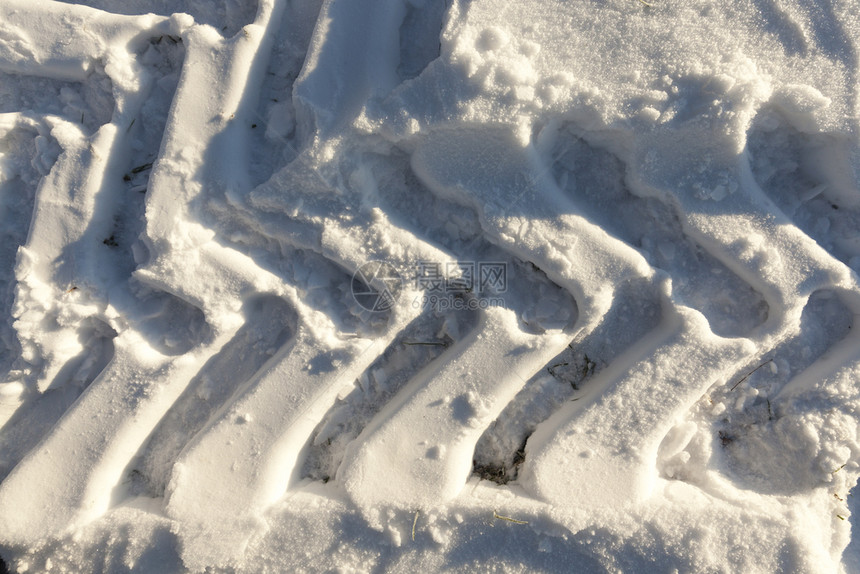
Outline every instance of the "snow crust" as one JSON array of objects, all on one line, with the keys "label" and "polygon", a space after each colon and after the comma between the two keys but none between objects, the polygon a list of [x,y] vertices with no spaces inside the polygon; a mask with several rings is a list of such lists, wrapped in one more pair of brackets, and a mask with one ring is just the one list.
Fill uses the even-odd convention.
[{"label": "snow crust", "polygon": [[849,0],[784,1],[546,0],[191,0],[4,0],[0,6],[0,385],[0,559],[16,572],[484,572],[858,572],[860,561],[851,491],[860,475],[860,340],[853,321],[860,311],[860,138],[860,4]]}]

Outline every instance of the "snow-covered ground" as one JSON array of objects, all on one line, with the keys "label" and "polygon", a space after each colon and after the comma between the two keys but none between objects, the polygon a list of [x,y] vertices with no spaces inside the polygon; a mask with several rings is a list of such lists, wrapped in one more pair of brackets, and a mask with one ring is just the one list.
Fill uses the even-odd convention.
[{"label": "snow-covered ground", "polygon": [[0,570],[25,572],[860,572],[860,537],[851,538],[860,462],[860,329],[852,329],[860,304],[860,9],[857,0],[141,0],[0,0],[0,489]]}]

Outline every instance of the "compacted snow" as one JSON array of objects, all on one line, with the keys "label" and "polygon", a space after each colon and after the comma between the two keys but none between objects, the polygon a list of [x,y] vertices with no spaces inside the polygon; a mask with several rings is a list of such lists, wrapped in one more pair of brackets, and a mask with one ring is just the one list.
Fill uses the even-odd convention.
[{"label": "compacted snow", "polygon": [[860,473],[860,343],[853,319],[860,311],[860,5],[854,0],[179,0],[1,0],[0,7],[0,539],[1,571],[34,572],[859,572],[860,541],[851,541],[853,488]]}]

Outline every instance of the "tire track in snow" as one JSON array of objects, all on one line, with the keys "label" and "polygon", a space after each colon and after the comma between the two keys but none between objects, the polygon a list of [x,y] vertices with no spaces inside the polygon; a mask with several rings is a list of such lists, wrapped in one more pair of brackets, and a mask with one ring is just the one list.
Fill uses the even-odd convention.
[{"label": "tire track in snow", "polygon": [[0,420],[3,426],[20,400],[21,382],[13,382],[24,373],[11,371],[21,353],[21,345],[12,326],[15,290],[15,261],[18,248],[26,242],[38,180],[49,172],[61,150],[56,142],[52,139],[46,125],[38,118],[26,113],[5,111],[0,114],[0,196],[2,203],[3,250],[0,259],[4,276],[0,285],[4,322],[0,336],[2,343],[2,368],[7,383],[11,383],[0,400]]},{"label": "tire track in snow", "polygon": [[[168,512],[183,522],[199,508],[211,513],[202,500],[218,500],[217,508],[227,517],[237,515],[248,521],[247,531],[216,549],[209,548],[206,537],[197,538],[201,525],[187,529],[188,560],[223,562],[240,554],[265,509],[295,483],[303,454],[312,432],[340,394],[380,356],[400,332],[423,311],[421,306],[409,305],[394,314],[373,339],[339,337],[326,343],[303,334],[254,380],[223,417],[179,459],[182,470],[169,494]],[[434,261],[443,265],[456,262],[451,255],[393,225],[378,209],[362,210],[361,205],[371,199],[361,192],[368,181],[359,181],[356,190],[335,190],[300,157],[251,194],[251,205],[271,214],[262,218],[257,210],[243,224],[294,248],[314,250],[344,268],[355,269],[380,255],[400,269],[408,269],[417,261]],[[436,477],[448,476],[447,467],[455,467],[460,477],[437,484],[421,483],[433,492],[450,498],[460,491],[471,469],[471,454],[482,430],[510,399],[509,394],[524,383],[513,366],[513,379],[502,386],[493,371],[475,375],[475,397],[487,406],[474,421],[470,415],[450,426],[452,435],[439,437],[444,446],[435,458]],[[463,371],[475,357],[498,365],[505,356],[529,364],[536,360],[529,354],[544,353],[542,364],[567,344],[567,336],[522,345],[526,339],[501,342],[485,335],[484,331],[506,332],[512,322],[509,311],[486,314],[473,336],[487,340],[465,357],[452,348],[424,370],[428,377],[437,369]],[[421,391],[444,401],[451,383],[439,385],[435,381]],[[217,484],[207,491],[198,487],[211,476],[222,476],[228,472],[236,481]],[[255,432],[238,432],[235,425],[236,416],[252,421]],[[375,498],[379,493],[362,483],[353,489],[360,497]],[[437,427],[447,416],[445,409],[437,409],[426,423]],[[324,360],[334,366],[316,371],[314,356]],[[420,373],[409,387],[421,386],[426,377]],[[402,402],[409,390],[401,389],[394,403]],[[227,449],[234,454],[228,457],[212,456]],[[405,300],[415,299],[417,293],[406,293]],[[319,355],[319,348],[329,346],[326,355]],[[353,214],[344,222],[337,214]],[[391,245],[397,245],[397,257],[390,252]],[[417,486],[408,492],[413,497],[419,493]],[[466,429],[474,436],[461,440]],[[408,445],[426,452],[427,446]],[[387,414],[380,414],[376,420],[386,420]],[[362,445],[367,439],[362,436],[356,440]],[[225,538],[233,529],[225,528]]]},{"label": "tire track in snow", "polygon": [[[412,161],[418,174],[432,190],[455,197],[463,193],[480,212],[485,230],[509,249],[537,265],[573,293],[581,313],[577,327],[586,334],[602,320],[612,304],[614,287],[625,277],[641,282],[640,295],[660,298],[664,317],[659,329],[591,383],[582,403],[570,403],[542,426],[528,441],[522,484],[544,498],[558,502],[583,501],[576,504],[605,504],[611,490],[627,494],[622,500],[641,500],[647,496],[649,480],[641,475],[641,458],[646,460],[655,452],[666,429],[659,426],[694,400],[735,361],[753,349],[740,342],[702,339],[701,332],[710,332],[703,318],[694,311],[674,311],[667,287],[659,287],[659,279],[638,253],[609,238],[604,231],[577,215],[582,211],[566,200],[534,159],[529,158],[530,149],[520,152],[510,128],[484,129],[439,130],[420,144]],[[588,429],[609,415],[604,413],[608,408],[619,422],[616,432],[574,439],[581,452],[616,452],[610,460],[584,459],[577,464],[581,477],[558,462],[571,459],[569,440],[558,435],[563,431],[547,429],[565,427],[564,436],[572,418]],[[672,384],[678,390],[669,398],[649,395],[655,370],[664,384]],[[612,406],[630,402],[636,396],[637,408],[620,413]],[[457,158],[477,158],[486,171],[476,170],[472,162],[459,164]],[[542,224],[567,241],[540,236]],[[528,233],[523,233],[516,218],[528,217]],[[376,460],[399,460],[389,454],[376,453]],[[679,356],[697,357],[689,363],[673,362]],[[546,245],[567,245],[546,254]],[[691,377],[700,382],[694,386],[687,382]],[[641,427],[655,429],[642,434]]]},{"label": "tire track in snow", "polygon": [[[65,531],[70,525],[81,524],[100,515],[110,506],[112,487],[118,483],[132,453],[142,444],[154,424],[173,402],[196,370],[195,360],[205,362],[232,336],[230,321],[236,315],[222,311],[215,314],[222,319],[210,340],[185,356],[169,357],[152,348],[134,329],[126,330],[115,339],[117,353],[110,365],[68,412],[37,449],[31,452],[0,485],[0,504],[4,514],[17,517],[5,525],[2,537],[6,543],[23,544]],[[221,279],[229,281],[231,268],[237,269],[231,286],[237,289],[265,285],[265,273],[251,273],[252,282],[242,280],[247,268],[245,261],[212,245],[202,245],[197,254],[199,276],[214,268]],[[119,107],[119,115],[93,143],[92,149],[111,148],[110,138],[122,133],[116,124],[127,127],[138,111],[133,104]],[[126,19],[135,35],[169,33],[176,25],[165,19],[142,17]],[[112,156],[106,152],[95,156],[94,183],[79,193],[90,193],[78,206],[91,211],[97,186],[107,169],[103,164]],[[160,182],[158,169],[153,175],[150,204],[157,210],[162,184],[169,189],[182,188],[163,174]],[[190,51],[211,48],[204,35],[194,37]],[[48,209],[38,212],[49,218],[64,217],[63,210]],[[58,461],[52,452],[78,452],[79,456]],[[98,51],[84,44],[81,57],[89,59]],[[102,18],[102,13],[73,8],[76,13]],[[170,158],[176,156],[169,141],[165,143],[164,156]],[[35,482],[43,485],[35,495],[24,494]],[[149,225],[148,230],[151,246],[159,228]],[[163,274],[155,283],[170,288],[169,278]],[[19,508],[23,500],[35,507],[31,513]],[[228,301],[241,301],[235,292],[225,294]],[[273,279],[271,291],[281,293],[278,282]],[[35,509],[53,508],[52,517]],[[40,256],[50,256],[52,252],[40,246]],[[187,33],[186,40],[195,35],[193,27]],[[39,199],[48,194],[43,185]],[[167,268],[161,260],[159,270],[166,272]],[[183,91],[181,86],[176,98],[182,100]],[[86,261],[77,264],[89,271]],[[82,224],[69,229],[87,228]],[[74,211],[68,217],[80,217]],[[92,420],[100,421],[93,429]],[[40,224],[37,216],[34,227]],[[149,347],[150,353],[141,352]]]},{"label": "tire track in snow", "polygon": [[[113,355],[113,339],[119,326],[95,310],[91,306],[91,300],[116,289],[110,276],[90,276],[82,283],[84,273],[79,273],[77,281],[55,285],[57,296],[48,295],[51,289],[26,271],[27,256],[24,252],[24,265],[19,275],[15,328],[20,334],[27,350],[16,362],[8,380],[7,389],[12,403],[2,436],[3,476],[42,437],[105,366]],[[50,195],[53,190],[74,186],[75,181],[58,171],[70,171],[78,162],[81,150],[73,147],[60,155],[63,162],[54,174],[48,173],[61,149],[52,153],[52,133],[66,134],[65,140],[73,139],[76,146],[84,146],[102,126],[110,123],[114,105],[112,94],[104,92],[113,86],[110,78],[99,68],[84,82],[71,82],[22,75],[3,97],[9,99],[5,106],[20,106],[28,100],[34,109],[25,113],[6,115],[19,118],[36,131],[39,154],[33,161],[46,177],[41,183],[33,181],[29,207],[32,212],[37,183],[41,192]],[[140,70],[141,84],[119,99],[129,113],[116,120],[129,125],[119,130],[112,153],[122,165],[126,160],[125,148],[138,148],[137,136],[149,129],[155,129],[159,140],[164,126],[152,125],[132,131],[136,110],[152,109],[154,97],[148,86],[155,82],[159,69]],[[108,243],[122,253],[127,247],[127,235],[116,242],[112,233],[108,240],[105,227],[90,228],[76,243],[86,252],[92,252],[102,267],[128,267],[121,253],[110,253]],[[93,213],[96,220],[115,221],[117,226],[133,226],[127,220],[124,198],[112,189],[119,178],[115,168],[104,176]],[[41,214],[38,227],[28,246],[33,253],[56,239],[48,234],[62,219]],[[52,361],[56,376],[42,375],[43,383],[52,387],[46,395],[22,386],[29,378],[28,373],[39,369],[45,360]],[[46,340],[41,337],[60,316],[65,327]],[[114,293],[113,306],[122,310],[126,320],[135,321],[134,313],[123,307]],[[30,223],[31,213],[19,214],[17,225]],[[77,260],[73,245],[64,247],[73,263]],[[82,54],[80,67],[87,67],[85,58],[92,58],[92,53]],[[134,50],[143,50],[146,44],[135,41]],[[151,49],[142,58],[152,65]],[[40,341],[30,342],[34,328]],[[22,238],[10,246],[14,248],[25,243]],[[97,179],[98,167],[89,168]],[[157,139],[153,144],[153,157],[158,147]],[[175,314],[177,305],[167,305]],[[16,94],[16,87],[25,93]],[[68,219],[64,225],[74,225]],[[154,322],[152,316],[144,322]],[[40,344],[47,348],[40,352]]]},{"label": "tire track in snow", "polygon": [[[809,295],[820,289],[837,288],[845,295],[845,302],[856,314],[858,290],[847,269],[822,252],[819,246],[792,226],[783,225],[784,217],[754,183],[744,159],[737,165],[725,164],[719,177],[713,177],[733,193],[733,212],[726,214],[712,197],[673,193],[684,214],[684,231],[766,297],[769,310],[768,320],[745,336],[748,341],[721,340],[700,334],[709,332],[703,325],[693,328],[696,321],[679,307],[680,329],[661,347],[651,347],[644,362],[631,362],[629,370],[620,376],[593,407],[566,406],[567,415],[558,414],[541,426],[529,442],[524,466],[525,484],[546,499],[559,503],[576,499],[577,504],[605,504],[620,492],[637,501],[645,498],[656,475],[650,461],[656,460],[658,448],[673,419],[687,411],[713,384],[726,381],[736,365],[767,354],[779,343],[798,331],[801,314]],[[649,142],[648,150],[666,150],[667,156],[649,158],[663,178],[672,173],[690,174],[708,152],[695,148],[694,138],[675,128],[670,135],[674,142]],[[684,190],[689,183],[678,181],[647,182],[653,189]],[[588,433],[588,428],[602,428],[600,421],[613,420],[618,432],[593,436]],[[652,393],[654,377],[678,390],[667,397]],[[831,351],[848,359],[857,347],[848,341]],[[573,471],[558,462],[572,459],[578,452],[582,459]],[[597,460],[593,452],[613,452],[622,454]],[[636,409],[623,409],[619,415],[617,407],[635,399]],[[678,361],[678,357],[697,357],[692,363]],[[683,155],[678,153],[678,138],[685,147]],[[800,384],[793,381],[782,392]],[[675,314],[666,307],[667,319]],[[684,164],[684,157],[690,157],[691,164]],[[635,437],[626,433],[635,428]],[[648,189],[640,180],[640,189]]]},{"label": "tire track in snow", "polygon": [[[724,153],[704,174],[699,160],[715,151],[698,145],[702,133],[676,127],[655,134],[629,157],[634,217],[650,201],[677,206],[681,230],[666,241],[691,240],[742,280],[724,283],[754,311],[694,308],[696,289],[669,285],[699,254],[674,267],[664,248],[660,265],[638,251],[631,230],[604,222],[609,206],[590,206],[591,197],[564,193],[541,160],[541,136],[526,145],[513,125],[415,125],[408,136],[397,136],[400,118],[371,126],[378,101],[399,84],[397,101],[421,101],[411,77],[433,80],[434,44],[408,54],[403,39],[415,29],[416,4],[325,2],[319,17],[333,27],[311,40],[306,65],[295,86],[297,133],[285,122],[272,132],[288,165],[273,174],[236,149],[260,139],[253,126],[272,88],[263,77],[283,26],[289,26],[287,2],[261,1],[256,21],[229,38],[180,17],[121,19],[137,39],[157,33],[180,33],[187,52],[161,151],[147,183],[145,244],[137,247],[135,281],[166,295],[134,297],[127,286],[106,296],[107,285],[96,285],[60,339],[79,335],[84,321],[97,316],[116,347],[111,363],[0,485],[0,514],[15,517],[0,528],[3,543],[30,546],[96,519],[110,508],[140,493],[159,495],[178,535],[185,567],[196,569],[239,561],[250,539],[267,529],[266,517],[275,502],[303,488],[301,471],[314,430],[327,423],[337,400],[429,313],[409,306],[373,317],[350,305],[336,286],[369,259],[383,259],[404,270],[425,259],[445,264],[484,250],[486,240],[520,262],[531,263],[574,297],[578,314],[574,326],[529,330],[521,308],[481,310],[474,326],[394,392],[347,448],[334,480],[371,519],[384,506],[426,509],[458,498],[467,482],[481,434],[560,352],[606,333],[606,322],[622,322],[626,305],[660,309],[659,325],[612,360],[578,395],[538,426],[528,443],[520,484],[529,492],[566,508],[628,504],[646,500],[685,432],[672,424],[712,387],[732,380],[739,367],[791,349],[808,334],[803,315],[833,293],[835,312],[858,313],[858,287],[850,271],[789,221],[762,191],[745,157]],[[29,243],[34,279],[52,288],[97,276],[99,252],[88,248],[61,273],[69,244],[96,243],[111,232],[103,215],[115,199],[105,186],[124,172],[122,145],[145,96],[124,85],[114,118],[93,137],[66,129],[66,150],[37,196],[36,236],[60,227],[71,230],[63,239]],[[415,175],[441,199],[475,210],[481,225],[471,244],[405,225],[374,174],[349,164],[363,152],[408,157]],[[860,367],[855,333],[831,342],[773,397],[776,416],[791,415],[791,401],[797,394],[848,385]],[[3,61],[45,72],[72,67],[84,82],[94,54],[119,37],[95,34],[64,50],[62,66],[23,48],[39,45],[0,26]],[[42,17],[111,18],[108,14],[80,8],[28,8],[16,0],[14,7]],[[72,356],[93,346],[89,343],[54,359],[41,374],[40,391],[52,386]],[[329,133],[356,120],[363,133],[347,143],[327,140]],[[153,332],[183,333],[177,323],[195,323],[179,342],[154,340]],[[199,86],[214,78],[225,88],[200,103]],[[344,58],[355,74],[335,78],[328,63]],[[761,324],[755,295],[745,283],[764,297],[770,311]],[[127,63],[135,86],[147,83],[132,57]],[[338,29],[351,41],[333,46],[323,40]],[[366,136],[376,128],[401,149]],[[439,116],[436,102],[425,102],[426,119]],[[163,324],[146,326],[149,304]],[[289,106],[263,113],[269,125]],[[725,210],[717,199],[733,194],[733,210]],[[330,99],[309,97],[323,86]],[[406,289],[404,298],[420,297],[420,290]],[[358,19],[367,26],[343,30]],[[86,172],[65,165],[88,164]],[[720,181],[715,189],[694,187]],[[73,203],[79,212],[58,209]]]}]

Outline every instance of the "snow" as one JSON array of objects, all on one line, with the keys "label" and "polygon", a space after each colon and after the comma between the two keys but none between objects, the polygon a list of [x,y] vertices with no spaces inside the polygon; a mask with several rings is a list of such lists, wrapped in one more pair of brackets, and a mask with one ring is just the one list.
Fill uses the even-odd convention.
[{"label": "snow", "polygon": [[852,328],[860,307],[860,7],[852,0],[689,2],[618,0],[224,0],[5,0],[0,6],[0,550],[1,565],[16,572],[504,571],[860,572],[854,489],[860,472],[860,334]]}]

